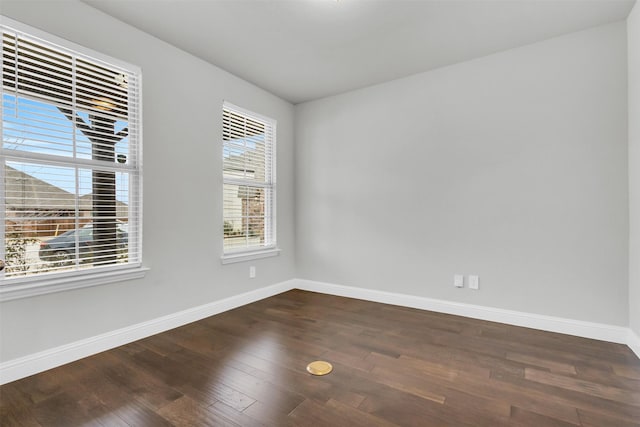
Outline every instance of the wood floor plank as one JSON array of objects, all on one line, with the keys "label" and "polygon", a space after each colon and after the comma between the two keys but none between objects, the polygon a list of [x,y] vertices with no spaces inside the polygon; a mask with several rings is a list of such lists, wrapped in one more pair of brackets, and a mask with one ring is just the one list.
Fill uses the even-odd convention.
[{"label": "wood floor plank", "polygon": [[[397,371],[408,376],[413,376],[430,385],[431,389],[437,389],[443,395],[447,397],[444,404],[454,405],[451,398],[456,392],[474,395],[481,402],[478,406],[486,406],[487,412],[494,411],[496,416],[509,416],[510,406],[505,402],[514,402],[525,408],[542,408],[540,413],[571,422],[577,422],[578,418],[575,408],[557,405],[546,394],[538,393],[529,393],[517,387],[513,387],[509,384],[499,383],[489,378],[485,369],[477,369],[470,366],[466,369],[461,365],[458,370],[463,373],[460,377],[435,372],[414,370],[412,365],[404,365],[397,367]],[[464,399],[458,399],[459,408],[468,411],[474,407],[465,404]],[[483,401],[484,396],[490,397],[497,401],[489,404]],[[384,356],[377,356],[378,363],[384,360]],[[405,360],[404,356],[399,360]]]},{"label": "wood floor plank", "polygon": [[93,396],[105,407],[107,414],[103,416],[105,425],[116,424],[122,419],[123,425],[138,426],[170,426],[170,423],[156,413],[156,409],[182,395],[173,391],[162,389],[172,398],[155,400],[156,396],[147,388],[145,380],[141,382],[138,374],[133,381],[138,384],[138,388],[126,390],[129,392],[123,392],[122,384],[113,381],[106,369],[96,369],[90,361],[101,361],[103,368],[110,365],[105,360],[108,353],[104,353],[93,358],[84,359],[81,363],[87,363],[93,372],[89,377],[79,377],[74,386],[84,394]]},{"label": "wood floor plank", "polygon": [[338,388],[332,391],[333,397],[328,400],[333,401],[356,408],[358,408],[365,398],[362,394],[355,393],[350,391],[343,388]]},{"label": "wood floor plank", "polygon": [[158,414],[165,418],[173,424],[177,426],[193,426],[224,427],[238,427],[239,425],[199,404],[188,396],[184,396],[158,410]]},{"label": "wood floor plank", "polygon": [[582,409],[578,411],[582,427],[602,427],[606,426],[625,427],[640,427],[640,418],[634,421],[622,419],[613,415],[605,415]]},{"label": "wood floor plank", "polygon": [[216,402],[208,407],[209,410],[213,412],[221,415],[235,423],[243,427],[266,427],[270,425],[264,421],[266,420],[257,420],[252,418],[245,413],[237,410],[227,405],[223,402]]},{"label": "wood floor plank", "polygon": [[293,369],[244,353],[236,355],[238,356],[228,363],[235,368],[262,380],[272,388],[285,391],[293,395],[310,397],[321,400],[327,400],[331,395],[331,384],[322,379],[317,379],[312,377],[306,372],[305,365],[300,364]]},{"label": "wood floor plank", "polygon": [[[41,425],[58,427],[64,427],[72,425],[95,426],[104,426],[104,424],[97,419],[102,415],[108,411],[99,411],[99,402],[90,396],[80,396],[71,390],[56,394],[35,404],[32,410],[35,418]],[[114,416],[111,420],[114,425],[122,425],[123,421]]]},{"label": "wood floor plank", "polygon": [[7,427],[16,427],[20,426],[25,427],[41,427],[41,424],[38,422],[30,408],[23,406],[17,407],[7,407],[0,410],[0,426]]},{"label": "wood floor plank", "polygon": [[[401,393],[385,393],[385,396],[375,395],[367,396],[359,407],[359,409],[386,421],[401,426],[460,426],[457,420],[453,419],[447,419],[444,413],[439,415],[438,410],[434,409],[433,405],[442,405],[438,403],[427,401]],[[472,423],[467,423],[466,426],[472,426]]]},{"label": "wood floor plank", "polygon": [[[305,426],[438,426],[472,427],[531,426],[617,427],[640,426],[640,361],[626,346],[402,307],[294,290],[244,306],[0,387],[0,426],[109,426]],[[309,362],[320,359],[333,363],[334,371],[327,376],[312,376],[304,369]]]},{"label": "wood floor plank", "polygon": [[640,390],[640,379],[633,379],[615,374],[613,370],[607,372],[578,364],[576,364],[577,378],[601,384],[628,390],[632,391],[635,390]]},{"label": "wood floor plank", "polygon": [[577,375],[576,367],[570,364],[557,362],[534,356],[518,353],[509,352],[506,356],[507,359],[525,364],[547,369],[555,373]]},{"label": "wood floor plank", "polygon": [[530,368],[525,368],[525,379],[537,382],[583,393],[602,398],[640,407],[640,392],[636,392],[578,379]]},{"label": "wood floor plank", "polygon": [[637,364],[631,364],[627,365],[614,365],[613,370],[616,375],[636,380],[640,380],[640,366]]},{"label": "wood floor plank", "polygon": [[148,372],[141,368],[135,361],[136,359],[129,354],[128,354],[117,349],[100,354],[101,358],[96,361],[96,367],[105,378],[120,389],[121,393],[129,396],[133,396],[146,407],[155,410],[181,397],[182,393],[171,387],[165,382],[158,371],[154,371]]},{"label": "wood floor plank", "polygon": [[371,372],[372,376],[376,382],[381,382],[397,390],[408,393],[439,404],[444,404],[446,397],[440,390],[433,390],[433,386],[414,377],[409,377],[403,374],[394,372],[393,370],[376,367]]},{"label": "wood floor plank", "polygon": [[[524,378],[505,374],[498,377],[492,376],[492,380],[496,380],[503,385],[505,389],[514,390],[525,393],[525,396],[530,396],[538,399],[543,398],[542,402],[551,402],[561,407],[574,408],[577,410],[589,410],[602,415],[614,415],[619,418],[629,421],[640,419],[640,407],[613,400],[604,399],[600,397],[591,395],[587,392],[582,392],[528,380]],[[543,404],[543,410],[552,403]],[[518,403],[518,406],[523,406]]]},{"label": "wood floor plank", "polygon": [[[463,370],[453,367],[448,363],[436,363],[419,358],[402,355],[398,359],[400,366],[419,372],[443,378],[450,381],[454,381],[461,375],[466,375],[471,372],[467,369]],[[488,370],[481,371],[475,368],[473,372],[476,375],[481,375],[488,378],[489,374]],[[373,354],[370,356],[380,363],[381,358],[377,354]]]},{"label": "wood floor plank", "polygon": [[481,396],[453,389],[450,389],[445,392],[446,395],[445,406],[449,407],[456,411],[463,411],[470,414],[478,414],[478,416],[486,416],[498,420],[504,421],[511,416],[511,411],[512,407],[509,401],[495,398],[492,396]]},{"label": "wood floor plank", "polygon": [[542,426],[549,427],[574,427],[581,424],[570,423],[543,415],[514,406],[511,409],[511,418],[512,424],[517,426],[536,427]]},{"label": "wood floor plank", "polygon": [[310,399],[307,399],[292,411],[289,415],[293,423],[298,425],[348,427],[393,427],[397,425],[352,407],[331,399],[324,404]]},{"label": "wood floor plank", "polygon": [[256,401],[255,403],[246,409],[243,413],[253,419],[264,423],[269,426],[283,426],[296,425],[289,417],[289,414],[302,402],[292,405],[290,401],[264,401],[266,402]]},{"label": "wood floor plank", "polygon": [[18,409],[31,406],[34,402],[30,393],[22,390],[18,385],[24,384],[28,379],[7,384],[0,387],[0,415],[12,412],[17,412]]}]

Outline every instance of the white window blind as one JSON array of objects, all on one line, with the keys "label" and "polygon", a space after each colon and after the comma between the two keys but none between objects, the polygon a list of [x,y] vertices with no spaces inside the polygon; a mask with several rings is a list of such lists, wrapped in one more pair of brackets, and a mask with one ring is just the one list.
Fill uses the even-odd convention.
[{"label": "white window blind", "polygon": [[3,283],[30,282],[45,277],[83,274],[89,271],[106,271],[139,267],[141,260],[141,76],[138,68],[43,33],[2,17],[2,147],[0,153],[0,212],[2,223],[0,235],[5,244],[0,247],[0,257],[6,264],[0,275]]},{"label": "white window blind", "polygon": [[272,120],[225,102],[223,106],[223,190],[224,254],[255,251],[274,248],[276,244],[275,215],[275,156],[276,122]]}]

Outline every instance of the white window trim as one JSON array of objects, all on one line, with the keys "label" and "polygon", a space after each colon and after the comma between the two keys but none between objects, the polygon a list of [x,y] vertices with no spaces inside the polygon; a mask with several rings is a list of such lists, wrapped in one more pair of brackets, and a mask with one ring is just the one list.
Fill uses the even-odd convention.
[{"label": "white window trim", "polygon": [[120,269],[106,272],[104,271],[99,272],[91,271],[84,273],[73,272],[73,274],[65,275],[58,275],[49,279],[41,278],[34,280],[18,282],[3,285],[0,288],[0,302],[7,301],[76,289],[96,286],[118,282],[143,278],[149,269],[144,267],[135,267],[128,269]]},{"label": "white window trim", "polygon": [[[225,100],[223,103],[223,108],[228,107],[249,117],[252,117],[270,123],[273,127],[273,132],[274,138],[271,155],[272,181],[272,191],[273,203],[271,204],[273,224],[271,224],[272,234],[275,240],[275,244],[258,249],[255,248],[241,249],[225,252],[224,247],[224,236],[222,243],[222,249],[221,264],[229,264],[254,260],[278,256],[282,250],[277,245],[277,177],[277,171],[276,167],[277,163],[276,155],[277,137],[277,121],[271,118],[235,105]],[[223,185],[226,182],[223,176]]]},{"label": "white window trim", "polygon": [[281,251],[282,250],[276,247],[267,248],[257,251],[248,252],[246,251],[241,252],[224,254],[221,258],[221,264],[228,264],[241,262],[254,260],[258,259],[271,257],[278,256]]},{"label": "white window trim", "polygon": [[[66,273],[57,273],[50,278],[45,275],[6,279],[0,282],[0,302],[32,297],[40,295],[125,281],[143,278],[150,269],[142,266],[140,262],[126,266],[120,266],[113,268],[100,268],[84,271],[74,271]],[[0,14],[0,24],[28,34],[33,37],[41,39],[49,44],[56,44],[67,49],[73,50],[80,54],[88,56],[124,69],[136,70],[139,76],[138,116],[141,124],[143,115],[142,82],[142,73],[140,68],[126,62],[101,53],[12,19]],[[140,145],[138,154],[139,168],[139,184],[137,188],[132,188],[132,196],[137,197],[142,201],[143,174],[142,151],[143,128],[140,123],[139,132]],[[142,256],[142,227],[139,223],[136,228],[137,232],[129,237],[137,240],[140,253]],[[0,223],[2,240],[4,241],[4,211],[0,210]],[[142,203],[139,204],[139,213],[132,220],[142,222]],[[4,194],[4,178],[0,172],[0,191]],[[113,165],[117,169],[119,165]],[[0,130],[2,125],[0,121]]]}]

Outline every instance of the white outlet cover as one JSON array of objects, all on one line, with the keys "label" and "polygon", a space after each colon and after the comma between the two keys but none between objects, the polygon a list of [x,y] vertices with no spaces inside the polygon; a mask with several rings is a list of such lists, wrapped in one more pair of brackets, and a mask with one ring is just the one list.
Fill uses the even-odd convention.
[{"label": "white outlet cover", "polygon": [[464,287],[464,275],[459,274],[455,274],[457,275],[454,275],[454,285],[455,287],[460,288]]},{"label": "white outlet cover", "polygon": [[479,276],[475,275],[470,275],[469,277],[469,281],[468,281],[470,290],[471,289],[478,290],[479,288]]}]

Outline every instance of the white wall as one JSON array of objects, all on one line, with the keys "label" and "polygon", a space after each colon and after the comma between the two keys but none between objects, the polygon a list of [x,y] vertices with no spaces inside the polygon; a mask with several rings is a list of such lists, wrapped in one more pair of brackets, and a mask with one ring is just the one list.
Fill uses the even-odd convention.
[{"label": "white wall", "polygon": [[[297,276],[306,279],[623,326],[628,324],[628,279],[627,74],[626,27],[622,22],[572,34],[357,91],[296,106],[296,142]],[[480,291],[452,288],[453,273],[480,274]]]},{"label": "white wall", "polygon": [[629,191],[630,213],[629,286],[629,297],[630,325],[637,335],[640,336],[640,7],[637,2],[627,21],[628,41],[628,55],[629,97],[628,101],[629,133]]},{"label": "white wall", "polygon": [[[209,64],[120,22],[80,2],[56,1],[3,1],[1,14],[101,52],[142,67],[143,72],[144,144],[144,265],[151,268],[145,279],[7,302],[0,305],[0,362],[92,336],[286,280],[294,277],[293,111],[292,105]],[[221,265],[222,238],[221,151],[221,108],[223,99],[272,118],[278,121],[278,244],[283,250],[280,256],[252,262],[257,268],[257,279],[248,280],[248,263]]]}]

